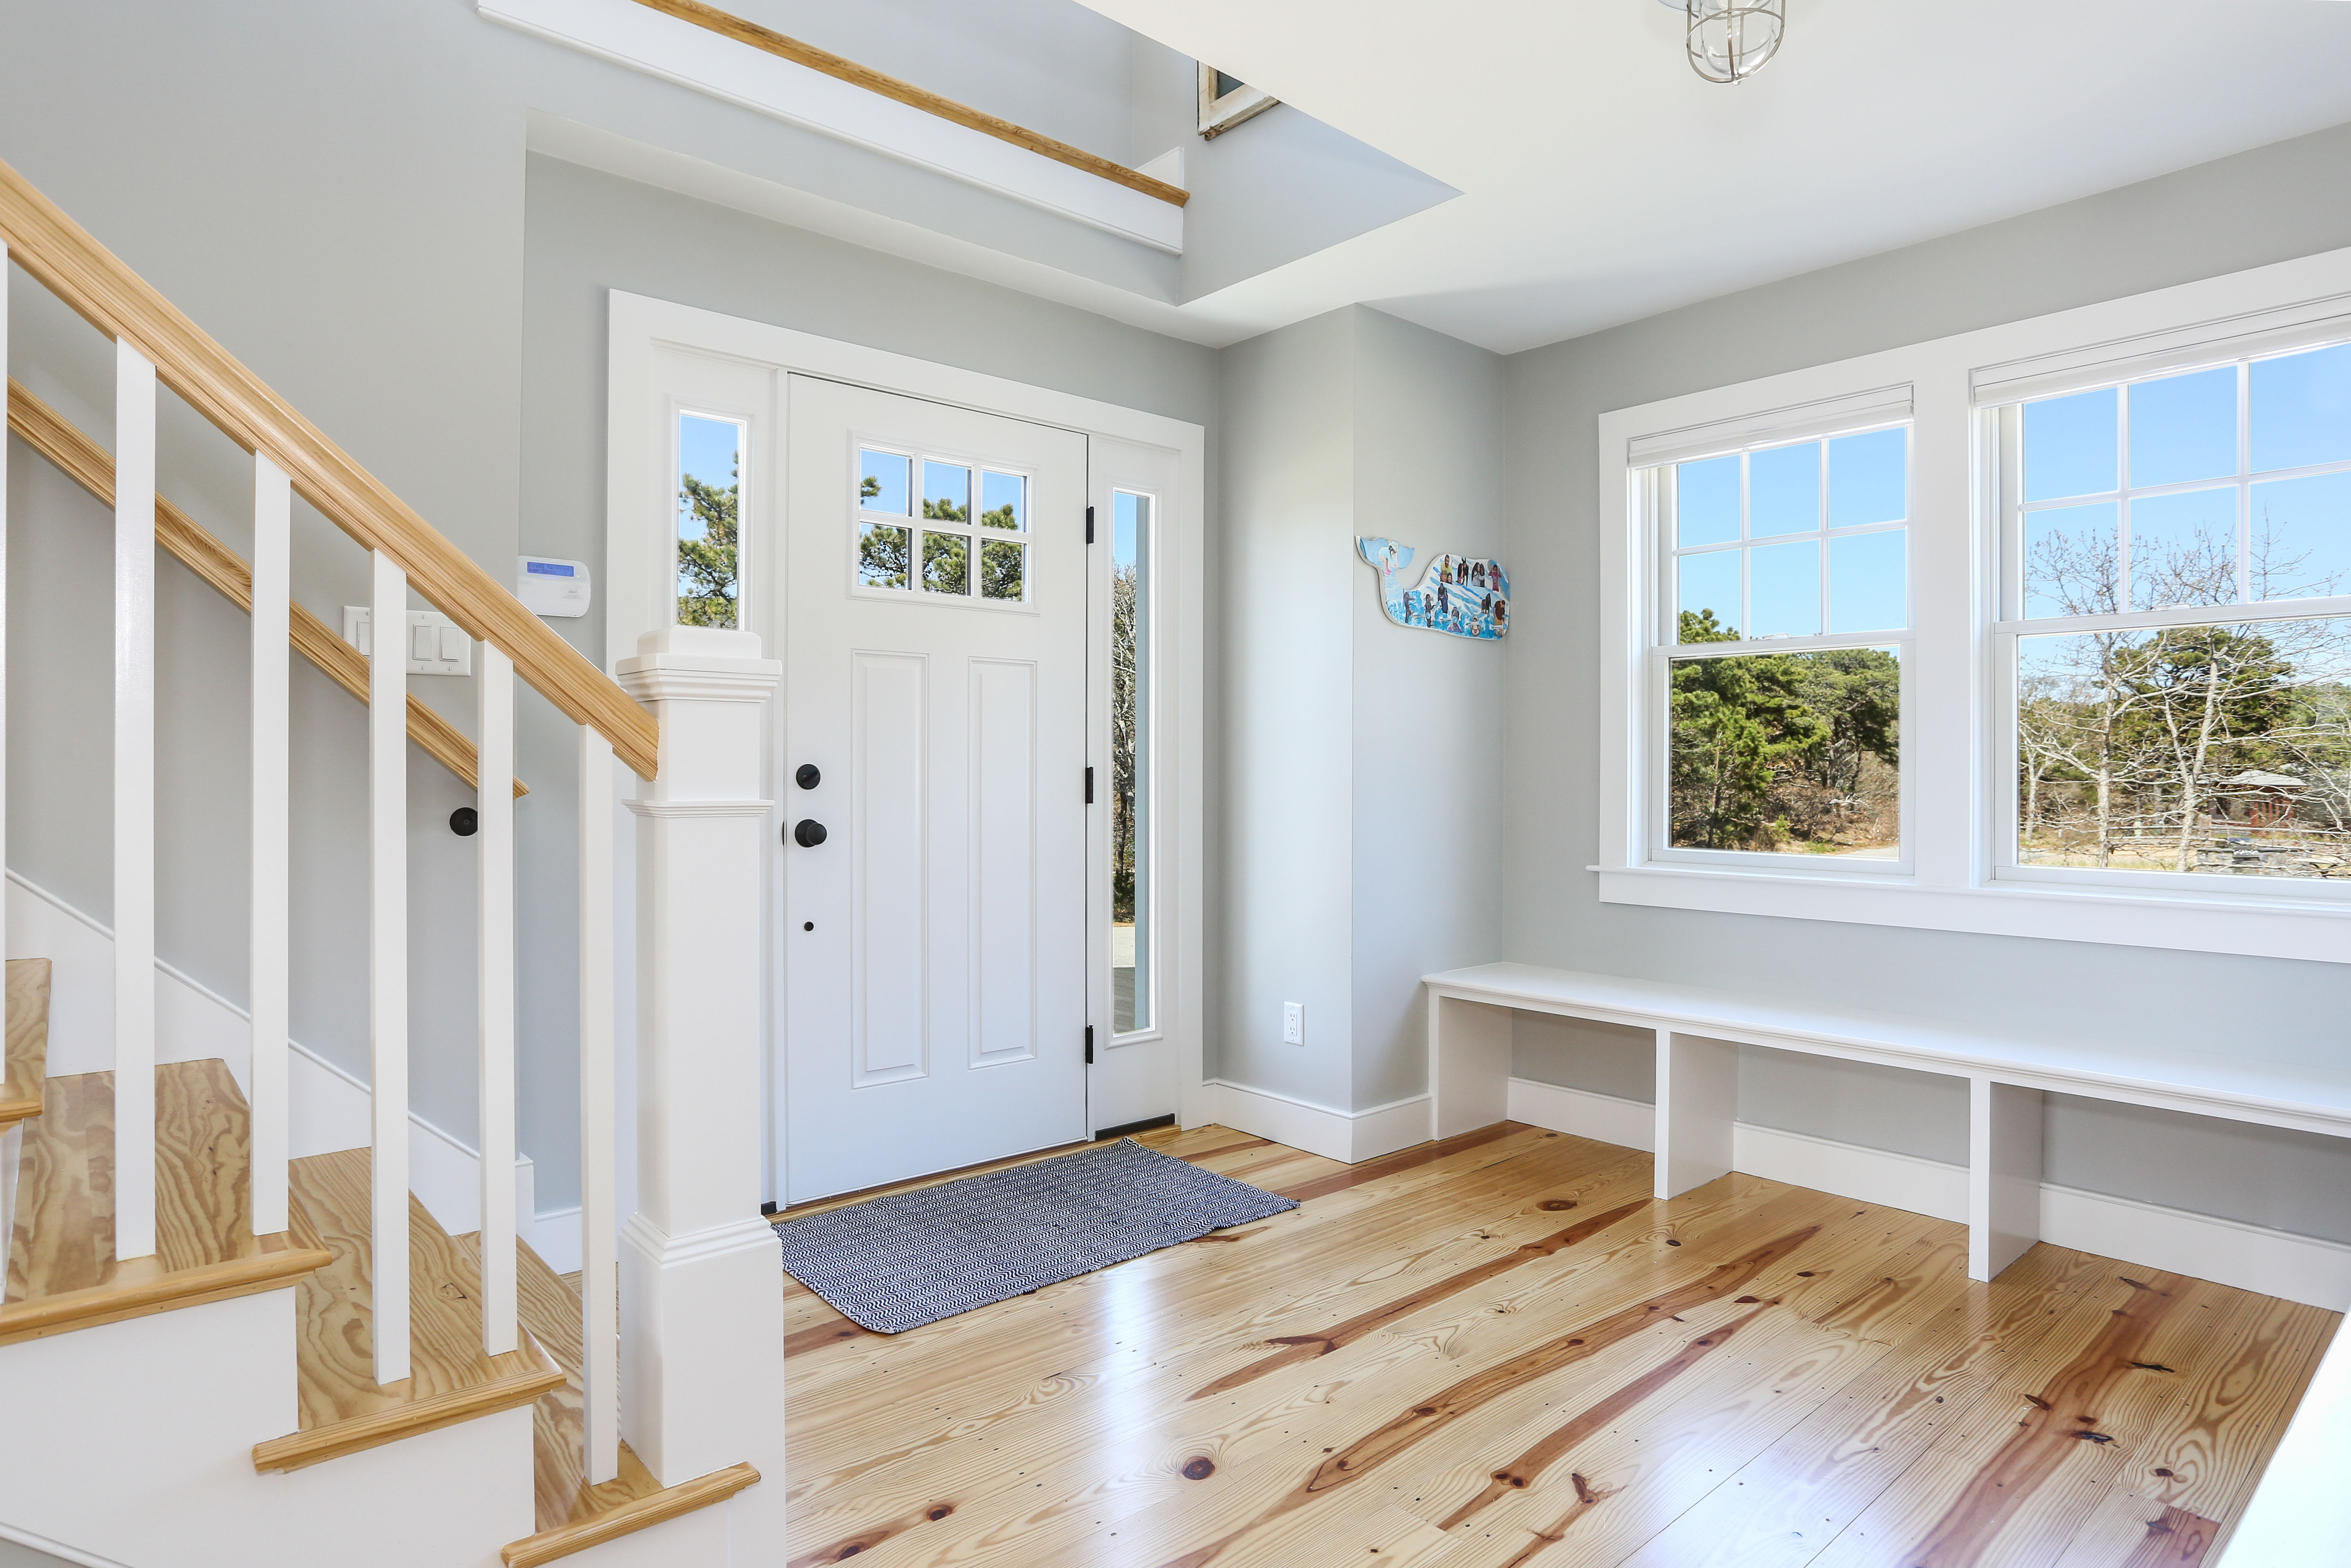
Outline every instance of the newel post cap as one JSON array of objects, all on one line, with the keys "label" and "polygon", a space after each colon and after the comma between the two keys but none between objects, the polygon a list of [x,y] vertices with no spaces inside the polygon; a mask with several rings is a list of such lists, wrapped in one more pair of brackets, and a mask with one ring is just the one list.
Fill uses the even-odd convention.
[{"label": "newel post cap", "polygon": [[640,635],[636,655],[618,662],[615,672],[618,683],[641,703],[682,699],[762,702],[781,676],[781,662],[763,658],[760,640],[756,633],[726,629],[679,625],[662,628]]}]

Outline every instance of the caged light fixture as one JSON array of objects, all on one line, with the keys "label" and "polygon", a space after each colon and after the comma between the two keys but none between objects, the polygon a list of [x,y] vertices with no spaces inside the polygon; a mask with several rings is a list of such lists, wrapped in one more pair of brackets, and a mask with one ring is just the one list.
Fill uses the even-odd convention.
[{"label": "caged light fixture", "polygon": [[1687,52],[1693,69],[1701,78],[1717,83],[1737,83],[1754,74],[1775,57],[1785,32],[1785,0],[1660,0],[1687,17]]}]

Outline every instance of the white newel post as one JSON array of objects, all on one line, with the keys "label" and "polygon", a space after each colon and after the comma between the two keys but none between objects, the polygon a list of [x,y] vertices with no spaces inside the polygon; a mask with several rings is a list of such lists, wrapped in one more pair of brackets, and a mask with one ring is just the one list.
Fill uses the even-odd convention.
[{"label": "white newel post", "polygon": [[782,1438],[782,1291],[777,1239],[761,1215],[765,829],[770,803],[761,797],[764,706],[782,671],[750,632],[676,626],[642,636],[637,655],[618,664],[619,683],[654,714],[661,728],[658,779],[636,784],[638,1005],[636,1206],[622,1230],[622,1434],[664,1486],[748,1460],[778,1479]]}]

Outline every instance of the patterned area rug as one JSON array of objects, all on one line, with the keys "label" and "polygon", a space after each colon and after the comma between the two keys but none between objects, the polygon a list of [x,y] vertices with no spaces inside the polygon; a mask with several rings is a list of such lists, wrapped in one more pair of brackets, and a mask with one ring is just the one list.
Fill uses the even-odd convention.
[{"label": "patterned area rug", "polygon": [[851,1320],[870,1330],[892,1334],[1019,1295],[1208,1233],[1295,1208],[1298,1203],[1123,1139],[1113,1145],[872,1199],[777,1224],[784,1269]]}]

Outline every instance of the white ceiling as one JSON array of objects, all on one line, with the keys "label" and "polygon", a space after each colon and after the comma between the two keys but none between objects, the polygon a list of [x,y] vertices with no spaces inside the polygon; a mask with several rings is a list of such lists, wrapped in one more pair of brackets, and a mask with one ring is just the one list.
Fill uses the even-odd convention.
[{"label": "white ceiling", "polygon": [[1679,15],[1651,0],[1085,0],[1095,11],[1260,86],[1302,110],[1463,191],[1462,197],[1177,308],[1183,335],[1227,342],[1359,300],[1496,350],[1513,351],[2127,183],[2351,120],[2351,5],[2319,0],[1788,0],[1788,39],[1759,77],[1732,88],[1702,83],[1683,57]]}]

